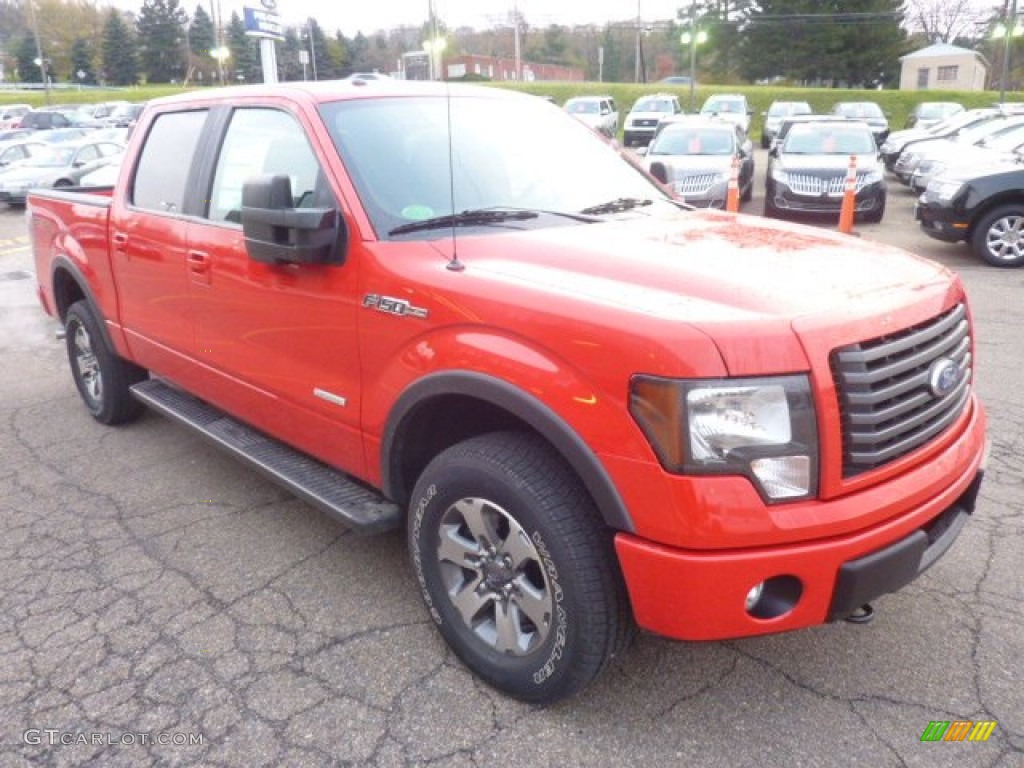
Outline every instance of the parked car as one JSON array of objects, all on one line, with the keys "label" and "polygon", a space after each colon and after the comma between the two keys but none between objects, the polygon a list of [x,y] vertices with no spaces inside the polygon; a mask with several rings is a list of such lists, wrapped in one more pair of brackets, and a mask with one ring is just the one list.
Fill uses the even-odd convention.
[{"label": "parked car", "polygon": [[659,80],[658,83],[662,84],[678,86],[690,86],[692,80],[692,84],[696,87],[698,83],[689,76],[668,76]]},{"label": "parked car", "polygon": [[932,101],[934,102],[923,102],[916,105],[908,116],[905,126],[906,129],[919,128],[926,129],[948,118],[965,111],[963,105],[957,102]]},{"label": "parked car", "polygon": [[47,146],[45,143],[36,139],[11,142],[0,143],[0,174],[26,160]]},{"label": "parked car", "polygon": [[27,128],[35,130],[50,130],[56,128],[63,128],[72,127],[72,122],[64,113],[54,110],[39,109],[26,113],[21,119],[17,127],[22,128]]},{"label": "parked car", "polygon": [[739,126],[744,133],[748,132],[753,111],[749,106],[745,95],[739,94],[716,94],[708,97],[701,108],[700,113],[704,115],[717,116],[730,121]]},{"label": "parked car", "polygon": [[118,105],[114,110],[100,120],[101,126],[109,128],[128,128],[134,126],[146,105],[146,101],[136,103],[126,103]]},{"label": "parked car", "polygon": [[868,124],[876,141],[876,145],[880,147],[889,134],[890,129],[887,115],[876,102],[868,101],[848,101],[835,103],[831,113],[851,119],[859,120]]},{"label": "parked car", "polygon": [[670,94],[661,93],[644,96],[637,100],[628,114],[624,126],[624,143],[627,148],[635,144],[648,144],[653,137],[659,122],[666,117],[682,113],[682,109],[676,96]]},{"label": "parked car", "polygon": [[1024,267],[1024,166],[1014,163],[982,171],[966,168],[940,175],[930,182],[915,207],[915,215],[923,232],[932,238],[947,242],[967,242],[974,254],[993,267]]},{"label": "parked car", "polygon": [[919,142],[937,138],[949,138],[961,131],[991,119],[1000,114],[1001,110],[994,108],[978,108],[959,113],[928,128],[914,128],[891,132],[879,150],[887,170],[895,173],[895,167],[902,153]]},{"label": "parked car", "polygon": [[919,193],[923,191],[931,180],[952,168],[968,168],[980,172],[981,169],[1010,162],[1017,162],[1020,158],[1018,151],[1024,144],[1024,118],[1020,122],[1012,121],[1004,128],[969,146],[963,146],[959,143],[953,142],[943,151],[939,146],[924,156],[912,173],[909,184],[913,191]]},{"label": "parked car", "polygon": [[678,199],[698,207],[726,208],[727,187],[734,160],[739,164],[738,176],[740,200],[744,202],[751,200],[754,174],[753,147],[748,137],[734,123],[716,118],[703,118],[699,121],[690,121],[671,124],[660,131],[644,153],[646,167],[657,178],[671,187]]},{"label": "parked car", "polygon": [[0,129],[0,143],[3,143],[20,140],[24,140],[32,135],[33,131],[29,129],[13,128],[8,129]]},{"label": "parked car", "polygon": [[915,170],[925,159],[944,155],[975,145],[990,136],[1024,122],[1024,114],[1008,114],[998,113],[990,118],[959,131],[947,138],[938,138],[918,142],[903,151],[894,167],[894,174],[901,183],[909,185]]},{"label": "parked car", "polygon": [[787,117],[801,115],[808,115],[814,112],[808,103],[804,101],[773,101],[768,110],[762,113],[763,119],[760,143],[762,148],[768,149],[778,132],[783,120]]},{"label": "parked car", "polygon": [[785,140],[793,126],[811,123],[819,124],[826,123],[847,123],[851,121],[843,116],[829,115],[815,115],[795,115],[782,119],[778,132],[774,138],[768,152],[768,163],[767,170],[770,170],[773,159],[777,154],[778,148]]},{"label": "parked car", "polygon": [[9,104],[0,106],[0,130],[17,127],[24,115],[32,111],[32,107],[27,104]]},{"label": "parked car", "polygon": [[874,138],[869,127],[860,121],[853,120],[840,122],[810,122],[793,125],[783,142],[776,147],[776,155],[766,176],[764,216],[777,217],[789,214],[838,214],[843,200],[845,180],[851,155],[856,158],[856,185],[855,214],[865,221],[878,222],[883,218],[886,202],[886,185]]},{"label": "parked car", "polygon": [[45,134],[41,134],[40,138],[48,143],[54,143],[77,142],[81,141],[88,137],[92,138],[92,130],[80,127],[71,127],[67,128],[58,128],[46,131]]},{"label": "parked car", "polygon": [[25,203],[28,190],[41,187],[65,187],[74,186],[82,176],[98,167],[111,157],[124,153],[123,145],[107,142],[86,141],[79,144],[48,144],[30,157],[0,176],[0,201],[13,205],[20,205]]},{"label": "parked car", "polygon": [[616,136],[618,131],[619,115],[613,98],[609,96],[582,96],[568,99],[563,108],[574,117],[588,126],[610,138]]}]

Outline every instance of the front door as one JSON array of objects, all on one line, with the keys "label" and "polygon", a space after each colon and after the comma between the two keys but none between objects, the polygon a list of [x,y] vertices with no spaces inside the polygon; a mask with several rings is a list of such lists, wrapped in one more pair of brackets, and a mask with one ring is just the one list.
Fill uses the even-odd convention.
[{"label": "front door", "polygon": [[330,265],[265,264],[248,258],[240,222],[242,182],[256,175],[288,175],[295,207],[337,207],[337,203],[300,120],[284,108],[252,106],[233,109],[219,150],[205,217],[190,220],[187,236],[188,281],[195,319],[197,356],[212,372],[205,396],[225,409],[346,471],[362,475],[365,468],[360,431],[360,380],[356,320],[358,301],[356,264]]}]

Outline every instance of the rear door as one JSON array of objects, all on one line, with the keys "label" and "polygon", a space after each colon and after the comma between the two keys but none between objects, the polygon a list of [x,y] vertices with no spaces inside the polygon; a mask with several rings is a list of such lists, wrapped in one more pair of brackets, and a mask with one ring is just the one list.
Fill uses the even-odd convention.
[{"label": "rear door", "polygon": [[120,316],[133,357],[143,366],[170,378],[179,378],[188,369],[187,357],[193,353],[194,336],[186,254],[187,209],[196,203],[194,187],[200,166],[195,160],[208,113],[206,109],[158,113],[151,123],[125,193],[116,197],[110,213],[111,262],[119,289]]}]

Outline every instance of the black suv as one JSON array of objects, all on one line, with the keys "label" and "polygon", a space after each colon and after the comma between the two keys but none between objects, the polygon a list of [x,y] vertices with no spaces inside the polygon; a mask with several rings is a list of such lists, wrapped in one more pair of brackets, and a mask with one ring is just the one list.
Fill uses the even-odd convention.
[{"label": "black suv", "polygon": [[57,111],[38,110],[28,113],[23,117],[18,127],[36,130],[47,130],[57,128],[71,127],[72,123],[65,115]]},{"label": "black suv", "polygon": [[936,239],[948,242],[967,241],[975,255],[991,265],[999,267],[1024,267],[1024,164],[1008,163],[984,172],[972,171],[955,172],[933,179],[915,205],[915,215],[925,233]]}]

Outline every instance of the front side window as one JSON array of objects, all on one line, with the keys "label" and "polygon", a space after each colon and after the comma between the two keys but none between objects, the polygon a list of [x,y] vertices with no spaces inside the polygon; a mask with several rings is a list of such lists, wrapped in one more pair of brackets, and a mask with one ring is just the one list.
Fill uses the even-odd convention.
[{"label": "front side window", "polygon": [[166,113],[156,118],[146,138],[135,173],[131,197],[132,203],[139,208],[169,213],[180,213],[184,207],[188,177],[201,133],[207,117],[207,110]]},{"label": "front side window", "polygon": [[[323,105],[320,112],[379,237],[404,224],[462,211],[499,207],[563,213],[574,213],[621,198],[666,200],[665,193],[580,122],[532,97],[515,98],[497,95],[346,100]],[[538,219],[544,223],[575,223],[567,215]]]},{"label": "front side window", "polygon": [[[331,197],[319,165],[302,127],[293,116],[280,110],[265,108],[239,108],[233,113],[218,157],[207,217],[214,221],[239,223],[243,183],[250,178],[262,175],[285,175],[290,178],[294,207],[326,207],[324,197]],[[333,198],[326,205],[333,206]]]}]

